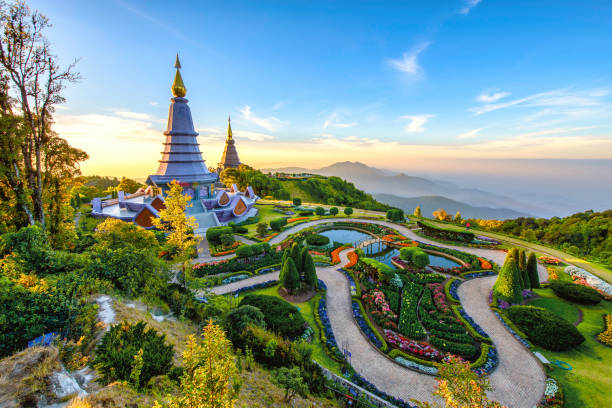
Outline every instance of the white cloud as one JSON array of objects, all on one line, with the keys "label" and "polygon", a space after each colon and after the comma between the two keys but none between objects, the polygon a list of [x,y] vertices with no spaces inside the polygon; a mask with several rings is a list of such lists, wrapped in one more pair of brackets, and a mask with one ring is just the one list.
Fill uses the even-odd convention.
[{"label": "white cloud", "polygon": [[483,128],[478,128],[463,133],[457,136],[457,139],[470,139],[476,137],[478,134],[482,129]]},{"label": "white cloud", "polygon": [[460,11],[461,14],[467,15],[470,11],[470,10],[481,2],[481,0],[465,0],[465,4],[463,8]]},{"label": "white cloud", "polygon": [[497,92],[490,92],[488,93],[484,92],[479,95],[476,99],[477,101],[487,103],[491,103],[497,101],[510,95],[510,92],[507,92],[499,91]]},{"label": "white cloud", "polygon": [[610,94],[610,90],[606,89],[582,90],[576,91],[568,89],[558,89],[550,91],[538,93],[530,96],[499,103],[489,103],[468,109],[478,115],[511,107],[544,107],[549,108],[549,112],[562,113],[562,109],[568,109],[600,107],[605,103],[604,98]]},{"label": "white cloud", "polygon": [[406,119],[411,121],[404,127],[404,131],[411,133],[420,133],[425,130],[424,126],[428,120],[432,118],[436,115],[430,114],[425,114],[421,115],[406,115],[401,117],[401,119]]},{"label": "white cloud", "polygon": [[283,100],[276,103],[272,106],[272,109],[276,111],[277,110],[281,109],[288,105],[291,101],[285,100]]},{"label": "white cloud", "polygon": [[149,104],[154,107],[158,107],[159,105],[159,103],[158,102],[150,101]]},{"label": "white cloud", "polygon": [[239,109],[239,111],[242,115],[242,118],[247,121],[263,128],[269,131],[274,131],[286,124],[279,119],[275,117],[269,117],[265,118],[256,116],[251,110],[251,108],[249,105],[245,105],[243,109]]},{"label": "white cloud", "polygon": [[[224,141],[227,136],[227,129],[215,128],[199,128],[198,130],[200,141],[213,142]],[[250,131],[237,128],[233,128],[233,137],[239,141],[242,140],[262,141],[275,139],[274,136],[263,133]]]},{"label": "white cloud", "polygon": [[413,76],[417,76],[422,73],[422,69],[418,62],[418,58],[419,54],[425,50],[430,44],[429,42],[425,42],[420,44],[412,50],[408,52],[403,53],[401,59],[389,59],[388,62],[390,66],[399,71]]},{"label": "white cloud", "polygon": [[331,127],[336,128],[344,129],[345,128],[349,128],[357,125],[357,122],[342,122],[343,116],[335,110],[327,117],[323,125],[323,129],[327,129]]}]

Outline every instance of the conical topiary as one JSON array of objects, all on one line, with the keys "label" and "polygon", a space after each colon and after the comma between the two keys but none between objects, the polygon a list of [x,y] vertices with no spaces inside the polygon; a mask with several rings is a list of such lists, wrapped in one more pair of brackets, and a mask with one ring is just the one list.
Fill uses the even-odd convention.
[{"label": "conical topiary", "polygon": [[281,268],[281,275],[284,277],[281,281],[282,286],[286,288],[291,294],[299,287],[300,282],[299,278],[299,274],[292,258],[288,258]]},{"label": "conical topiary", "polygon": [[510,303],[520,303],[522,300],[522,289],[520,286],[520,271],[514,257],[508,257],[502,268],[494,285],[493,288],[494,293],[498,299],[506,301]]},{"label": "conical topiary", "polygon": [[530,281],[530,286],[532,289],[536,288],[540,288],[537,260],[534,252],[531,252],[528,258],[527,263],[527,271]]},{"label": "conical topiary", "polygon": [[301,248],[297,242],[293,242],[290,253],[290,256],[293,260],[297,271],[298,269],[298,275],[299,273],[299,269],[297,268],[301,268],[303,262],[301,256]]},{"label": "conical topiary", "polygon": [[304,282],[311,288],[316,290],[318,286],[318,279],[314,262],[310,253],[306,253],[305,257],[304,266]]},{"label": "conical topiary", "polygon": [[301,277],[304,278],[305,276],[306,266],[306,262],[308,257],[312,258],[309,253],[307,247],[303,247],[301,251],[300,257],[302,262],[298,267],[297,265],[298,273],[299,271]]},{"label": "conical topiary", "polygon": [[519,269],[521,273],[521,281],[523,289],[529,289],[531,286],[529,277],[527,271],[527,259],[525,250],[521,249],[519,253],[517,261]]}]

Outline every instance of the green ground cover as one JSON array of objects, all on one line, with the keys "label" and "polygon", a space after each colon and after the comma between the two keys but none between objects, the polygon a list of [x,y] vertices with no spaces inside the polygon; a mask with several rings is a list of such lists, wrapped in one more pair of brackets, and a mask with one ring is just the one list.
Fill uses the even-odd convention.
[{"label": "green ground cover", "polygon": [[550,289],[539,289],[534,291],[542,297],[530,303],[531,305],[543,307],[573,323],[575,319],[575,313],[579,308],[583,314],[583,321],[576,327],[586,339],[584,343],[572,350],[563,352],[556,352],[535,348],[534,351],[540,351],[549,361],[558,360],[566,362],[572,366],[572,371],[566,371],[556,367],[548,374],[559,381],[563,386],[567,408],[592,407],[598,407],[609,406],[612,387],[612,347],[601,344],[596,339],[596,335],[604,329],[603,314],[612,314],[612,302],[602,301],[599,305],[592,306],[576,305],[558,298]]},{"label": "green ground cover", "polygon": [[[335,373],[341,376],[340,368],[340,364],[333,360],[326,354],[323,346],[320,340],[320,331],[315,319],[314,311],[317,307],[321,295],[320,293],[315,296],[306,302],[298,303],[288,302],[299,308],[300,312],[306,321],[314,331],[313,339],[311,343],[310,343],[313,349],[313,356],[314,360]],[[248,293],[274,296],[281,297],[278,292],[280,284],[259,290],[248,292]]]}]

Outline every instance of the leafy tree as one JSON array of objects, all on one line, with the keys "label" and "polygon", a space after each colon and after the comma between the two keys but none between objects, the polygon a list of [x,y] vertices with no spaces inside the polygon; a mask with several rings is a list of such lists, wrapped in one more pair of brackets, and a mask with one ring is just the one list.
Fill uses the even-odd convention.
[{"label": "leafy tree", "polygon": [[[8,161],[15,167],[3,167],[1,173],[6,180],[10,182],[9,186],[31,225],[38,221],[44,230],[47,226],[45,200],[49,179],[45,177],[45,168],[51,161],[59,159],[54,165],[65,166],[50,146],[58,140],[52,129],[54,107],[64,102],[62,92],[67,84],[79,80],[79,74],[74,71],[75,62],[62,69],[58,64],[58,59],[50,49],[50,43],[43,33],[50,24],[46,17],[37,12],[32,12],[25,2],[17,1],[10,4],[4,2],[0,4],[0,64],[4,73],[2,76],[5,95],[10,93],[20,111],[18,115],[23,119],[24,131],[11,141],[12,145],[20,150],[20,157],[14,156]],[[83,152],[79,152],[80,161],[86,156]],[[52,202],[57,199],[52,192],[51,197]],[[17,186],[21,182],[25,187]],[[54,205],[61,205],[56,200]],[[25,194],[29,195],[27,202]]]},{"label": "leafy tree", "polygon": [[353,208],[349,207],[345,207],[343,211],[346,216],[349,216],[353,214]]},{"label": "leafy tree", "polygon": [[422,214],[420,206],[416,206],[414,211],[413,214],[416,217],[421,218],[422,216]]},{"label": "leafy tree", "polygon": [[281,284],[291,293],[296,290],[299,286],[300,279],[298,271],[292,258],[290,256],[282,266],[280,274],[282,277]]},{"label": "leafy tree", "polygon": [[315,208],[315,211],[316,215],[321,216],[325,215],[325,209],[323,207],[319,206]]},{"label": "leafy tree", "polygon": [[261,237],[263,237],[266,233],[268,228],[268,224],[264,222],[261,222],[257,224],[256,228],[257,234]]},{"label": "leafy tree", "polygon": [[97,247],[102,247],[115,250],[129,245],[137,249],[149,249],[156,250],[160,247],[154,232],[149,230],[145,230],[130,222],[125,222],[118,219],[108,218],[97,226],[96,231],[94,235],[97,243]]},{"label": "leafy tree", "polygon": [[170,185],[170,189],[165,199],[165,207],[159,213],[159,218],[152,218],[153,225],[161,230],[169,232],[166,243],[177,249],[174,259],[177,261],[182,261],[182,276],[185,277],[185,271],[188,264],[189,252],[187,251],[197,246],[198,240],[193,232],[198,226],[194,217],[188,217],[185,212],[186,208],[191,207],[190,201],[192,197],[182,194],[183,190],[182,186],[174,179]]},{"label": "leafy tree", "polygon": [[[181,391],[176,395],[171,396],[168,406],[175,408],[198,408],[202,407],[219,408],[229,408],[234,406],[240,389],[241,383],[231,349],[231,344],[222,329],[209,321],[208,325],[203,328],[203,341],[199,341],[194,335],[189,335],[183,357],[185,369],[180,381]],[[154,406],[158,408],[162,405],[157,401]]]},{"label": "leafy tree", "polygon": [[399,222],[404,220],[404,215],[403,210],[395,208],[387,211],[386,216],[387,219],[394,222]]},{"label": "leafy tree", "polygon": [[[106,332],[96,350],[96,354],[93,363],[105,382],[122,381],[129,381],[135,368],[140,372],[138,376],[139,383],[134,385],[139,388],[147,384],[152,377],[166,373],[172,367],[173,346],[165,344],[165,335],[158,335],[154,329],[148,327],[141,321],[133,325],[124,322],[111,326],[110,330]],[[142,361],[137,362],[135,356],[140,353]]]},{"label": "leafy tree", "polygon": [[312,257],[307,251],[304,257],[304,268],[303,266],[304,281],[308,286],[316,290],[318,286],[318,279],[315,266]]},{"label": "leafy tree", "polygon": [[295,206],[299,206],[303,203],[302,202],[301,198],[299,198],[295,197],[294,199],[293,197],[293,205]]},{"label": "leafy tree", "polygon": [[512,303],[520,303],[522,300],[522,289],[520,285],[520,271],[518,267],[516,259],[508,256],[503,266],[493,287],[494,294],[500,299]]},{"label": "leafy tree", "polygon": [[531,289],[538,288],[540,287],[537,260],[534,252],[531,252],[528,258],[527,263],[527,271],[529,279]]},{"label": "leafy tree", "polygon": [[[438,384],[432,395],[443,398],[446,407],[457,408],[502,408],[502,405],[494,401],[490,401],[487,397],[486,392],[492,390],[489,382],[488,377],[478,375],[471,370],[469,362],[464,361],[453,355],[449,360],[439,365],[438,372]],[[432,404],[413,400],[420,408],[426,408],[439,407],[440,405],[436,403]]]},{"label": "leafy tree", "polygon": [[338,214],[339,210],[337,207],[331,207],[329,210],[329,211],[332,216],[336,216]]},{"label": "leafy tree", "polygon": [[462,219],[462,217],[460,211],[457,211],[455,215],[454,220],[457,223],[461,223]]},{"label": "leafy tree", "polygon": [[432,213],[433,217],[441,221],[450,221],[451,217],[443,208],[440,208]]},{"label": "leafy tree", "polygon": [[300,372],[299,367],[294,367],[290,368],[282,367],[273,372],[272,379],[274,383],[285,389],[284,401],[289,404],[292,398],[297,394],[304,396],[307,394],[308,388],[303,379]]},{"label": "leafy tree", "polygon": [[138,190],[139,188],[143,187],[143,185],[135,181],[135,180],[123,177],[121,181],[117,187],[116,188],[117,191],[123,191],[127,194],[132,194]]}]

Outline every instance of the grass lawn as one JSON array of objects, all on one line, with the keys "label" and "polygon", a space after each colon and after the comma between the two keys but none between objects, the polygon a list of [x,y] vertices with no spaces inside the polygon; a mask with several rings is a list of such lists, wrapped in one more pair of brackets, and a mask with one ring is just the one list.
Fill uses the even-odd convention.
[{"label": "grass lawn", "polygon": [[599,305],[592,306],[576,305],[560,299],[549,289],[539,289],[535,291],[543,298],[536,300],[530,304],[544,307],[571,322],[575,321],[572,308],[583,310],[583,320],[577,327],[586,339],[584,343],[572,350],[563,352],[554,352],[537,348],[533,351],[540,351],[549,361],[560,360],[566,362],[572,366],[572,371],[566,371],[556,367],[549,372],[550,376],[558,380],[563,386],[566,404],[565,406],[569,408],[610,406],[610,402],[612,386],[612,347],[601,344],[595,338],[604,329],[603,314],[612,314],[612,302],[602,301]]},{"label": "grass lawn", "polygon": [[[341,376],[340,369],[340,364],[333,360],[326,354],[320,339],[320,331],[315,319],[314,311],[318,306],[318,304],[321,294],[318,294],[307,302],[299,303],[295,303],[289,302],[294,306],[298,307],[300,312],[308,324],[313,328],[314,332],[313,339],[311,343],[313,350],[313,356],[314,360],[335,373]],[[247,292],[251,294],[258,294],[274,296],[282,298],[278,293],[280,285],[276,285],[264,289]]]},{"label": "grass lawn", "polygon": [[[553,313],[573,324],[578,320],[579,314],[579,310],[576,305],[558,298],[556,297],[542,297],[533,300],[528,304],[531,306],[541,307],[547,309]],[[538,289],[536,292],[540,292]],[[550,290],[546,290],[547,292]]]}]

